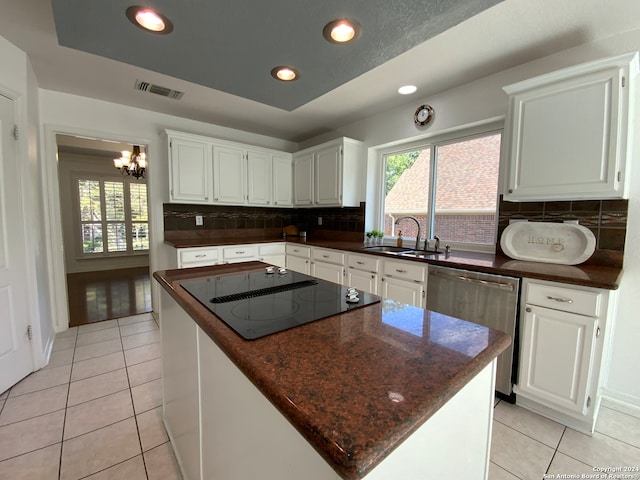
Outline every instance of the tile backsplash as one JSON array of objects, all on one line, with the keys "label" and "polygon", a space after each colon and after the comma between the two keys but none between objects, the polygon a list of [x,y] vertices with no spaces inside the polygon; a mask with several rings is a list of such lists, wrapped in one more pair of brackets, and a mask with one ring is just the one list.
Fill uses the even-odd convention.
[{"label": "tile backsplash", "polygon": [[590,229],[596,238],[596,251],[588,263],[621,266],[627,227],[628,205],[628,200],[592,200],[570,201],[528,202],[510,202],[504,201],[501,196],[499,208],[498,241],[497,251],[500,251],[499,240],[504,230],[512,219],[524,219],[529,221],[562,222],[566,220],[577,220],[579,224]]},{"label": "tile backsplash", "polygon": [[[283,226],[294,225],[301,229],[306,229],[308,235],[318,238],[334,237],[338,236],[342,239],[362,240],[364,229],[365,203],[357,207],[281,208],[179,204],[163,204],[164,232],[197,232],[200,236],[205,233],[214,238],[219,237],[243,236],[253,229],[263,230],[272,236],[281,235]],[[203,226],[196,226],[195,218],[198,214],[203,217]],[[320,217],[323,225],[318,225]]]}]

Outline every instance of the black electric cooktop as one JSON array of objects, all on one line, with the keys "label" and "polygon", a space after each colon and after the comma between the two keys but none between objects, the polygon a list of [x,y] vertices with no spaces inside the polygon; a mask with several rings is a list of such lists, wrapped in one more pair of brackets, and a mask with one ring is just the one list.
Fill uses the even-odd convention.
[{"label": "black electric cooktop", "polygon": [[378,302],[380,297],[358,290],[358,301],[347,302],[347,287],[325,281],[296,272],[288,271],[281,273],[277,267],[273,273],[268,273],[264,270],[217,276],[179,282],[182,287],[242,337],[249,340],[258,338]]}]

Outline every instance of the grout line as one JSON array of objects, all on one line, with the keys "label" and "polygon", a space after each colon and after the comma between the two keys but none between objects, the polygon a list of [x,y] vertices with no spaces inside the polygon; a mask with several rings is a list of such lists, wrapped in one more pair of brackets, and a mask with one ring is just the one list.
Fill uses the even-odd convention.
[{"label": "grout line", "polygon": [[[89,474],[89,475],[82,477],[81,477],[77,480],[80,480],[88,478],[98,474],[99,473],[104,472],[109,469],[118,465],[120,465],[133,459],[140,455],[141,456],[143,455],[141,454],[137,455],[135,455],[122,461],[109,466],[103,469]],[[143,461],[144,463],[144,458]]]},{"label": "grout line", "polygon": [[512,430],[546,447],[553,450],[556,450],[557,448],[552,447],[541,441],[507,424],[502,422],[494,417],[494,421],[495,421]]},{"label": "grout line", "polygon": [[[64,412],[62,429],[60,443],[61,441],[58,475],[58,479],[62,478],[61,477],[62,467],[62,462],[64,447],[64,435],[66,423],[68,403],[69,401],[71,378],[73,370],[73,359],[75,356],[75,348],[77,341],[78,336],[76,331],[74,346],[74,353],[72,357],[72,362],[71,367],[69,373],[69,381],[67,391],[67,397],[65,403],[65,410]],[[55,344],[55,336],[54,338],[54,346]]]},{"label": "grout line", "polygon": [[[144,454],[144,449],[142,443],[140,429],[135,405],[132,390],[128,369],[125,366],[125,373],[127,377],[127,381],[129,388],[129,392],[131,400],[134,415],[134,419],[136,426],[141,454],[142,459],[146,477],[148,480],[149,476],[148,469],[146,464],[146,460]],[[121,343],[124,349],[124,346],[122,340],[122,335],[119,327],[118,327],[120,336]],[[125,365],[126,363],[126,357],[125,359]]]},{"label": "grout line", "polygon": [[64,438],[63,436],[63,443],[71,440],[76,439],[89,434],[114,425],[135,417],[135,412],[133,415],[125,417],[111,423],[106,424],[102,426],[82,433],[78,435],[72,436],[74,437]]}]

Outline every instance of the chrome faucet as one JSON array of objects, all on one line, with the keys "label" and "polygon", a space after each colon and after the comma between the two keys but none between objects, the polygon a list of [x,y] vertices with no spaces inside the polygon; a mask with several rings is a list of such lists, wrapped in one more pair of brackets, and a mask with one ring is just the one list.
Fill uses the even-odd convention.
[{"label": "chrome faucet", "polygon": [[439,250],[440,242],[440,240],[438,236],[434,236],[434,250],[437,251]]},{"label": "chrome faucet", "polygon": [[411,219],[416,222],[417,228],[417,234],[416,241],[415,250],[419,250],[420,235],[421,231],[421,227],[419,222],[417,218],[413,216],[405,216],[398,218],[393,224],[398,225],[401,220],[407,219]]}]

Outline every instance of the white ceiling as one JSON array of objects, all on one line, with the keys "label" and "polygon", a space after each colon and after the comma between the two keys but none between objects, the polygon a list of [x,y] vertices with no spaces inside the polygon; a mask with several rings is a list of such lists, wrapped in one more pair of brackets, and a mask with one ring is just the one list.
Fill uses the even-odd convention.
[{"label": "white ceiling", "polygon": [[[421,103],[431,95],[514,66],[578,45],[637,28],[640,15],[640,2],[633,0],[506,0],[435,36],[291,111],[274,107],[215,89],[78,50],[59,46],[50,0],[0,0],[0,35],[28,53],[41,88],[84,96],[239,129],[297,142],[324,133],[406,102]],[[133,90],[137,79],[186,92],[180,101]],[[399,86],[408,83],[418,85],[418,92],[408,98],[399,96],[396,91]],[[376,14],[385,15],[384,8],[391,9],[415,1],[374,2],[385,7]],[[178,0],[164,0],[163,5]],[[406,31],[405,36],[412,36],[414,32]]]}]

